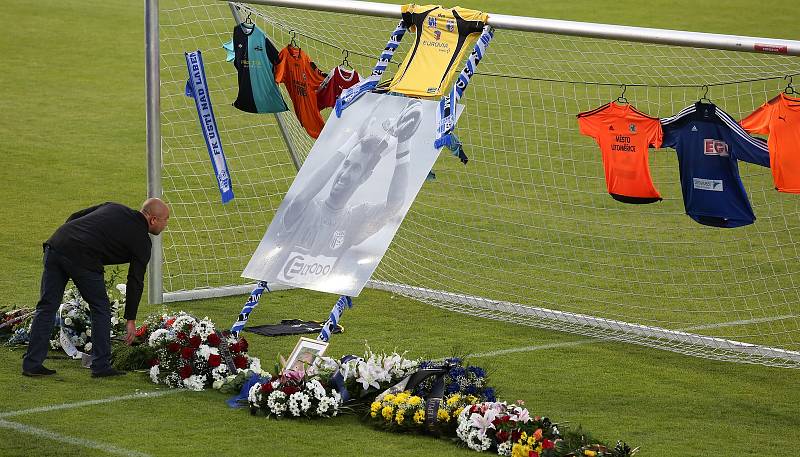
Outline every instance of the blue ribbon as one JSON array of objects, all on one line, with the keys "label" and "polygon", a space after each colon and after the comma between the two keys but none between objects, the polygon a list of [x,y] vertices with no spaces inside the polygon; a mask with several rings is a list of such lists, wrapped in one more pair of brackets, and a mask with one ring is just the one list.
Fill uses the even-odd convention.
[{"label": "blue ribbon", "polygon": [[229,407],[234,408],[241,408],[249,406],[248,398],[249,390],[257,383],[263,384],[272,380],[270,377],[262,377],[255,373],[253,373],[250,378],[245,381],[238,395],[232,397],[226,401]]},{"label": "blue ribbon", "polygon": [[231,328],[231,333],[237,335],[242,331],[248,320],[250,314],[254,308],[258,305],[260,298],[264,291],[270,292],[266,281],[259,281],[251,293],[241,312],[238,316],[236,321]]},{"label": "blue ribbon", "polygon": [[331,311],[328,319],[325,323],[317,339],[323,341],[328,342],[332,331],[338,324],[341,315],[346,307],[351,309],[353,305],[351,297],[342,295],[339,298]]},{"label": "blue ribbon", "polygon": [[189,77],[186,87],[186,94],[194,98],[201,128],[207,147],[221,195],[223,205],[234,198],[230,176],[211,102],[201,52],[199,51],[187,52],[185,55]]},{"label": "blue ribbon", "polygon": [[[341,396],[343,402],[348,401],[351,397],[345,385],[345,380],[343,375],[340,370],[337,370],[331,378],[330,381],[334,388],[338,391]],[[360,358],[358,356],[352,355],[345,355],[340,359],[340,363],[344,364],[351,360]]]}]

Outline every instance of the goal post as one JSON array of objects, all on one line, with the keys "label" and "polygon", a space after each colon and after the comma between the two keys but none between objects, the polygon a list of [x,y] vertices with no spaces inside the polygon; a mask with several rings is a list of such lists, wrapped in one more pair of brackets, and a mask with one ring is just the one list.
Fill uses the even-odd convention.
[{"label": "goal post", "polygon": [[[456,130],[470,159],[466,166],[444,153],[433,168],[437,178],[425,184],[368,287],[389,291],[461,313],[612,340],[629,342],[707,358],[800,368],[800,252],[794,245],[800,234],[800,199],[774,191],[769,170],[739,161],[740,173],[758,220],[752,225],[733,230],[700,226],[685,216],[674,150],[650,150],[651,174],[665,201],[649,205],[624,205],[606,193],[600,151],[592,140],[579,134],[575,115],[616,99],[623,92],[630,103],[651,116],[669,117],[705,95],[738,120],[786,88],[786,77],[800,74],[800,42],[489,14],[496,35],[462,101],[467,106]],[[173,209],[170,228],[162,234],[161,261],[154,255],[149,285],[151,303],[250,293],[253,285],[239,277],[313,143],[290,111],[279,115],[245,114],[230,106],[236,95],[236,73],[221,47],[242,15],[247,13],[279,49],[296,33],[300,45],[324,72],[341,62],[344,49],[360,74],[368,75],[399,17],[400,5],[352,1],[254,0],[244,3],[204,0],[146,0],[147,11],[157,10],[158,27],[148,27],[148,71],[148,179],[149,195],[161,194]],[[202,50],[209,86],[236,197],[222,206],[192,101],[183,95],[186,72],[183,52]],[[411,45],[403,41],[394,60],[399,63]],[[160,104],[149,100],[160,92]]]},{"label": "goal post", "polygon": [[[161,154],[160,105],[160,90],[159,57],[160,57],[158,0],[145,0],[145,46],[146,126],[147,136],[146,140],[147,156],[147,198],[162,198],[161,170],[162,164]],[[163,299],[162,264],[162,236],[154,236],[152,246],[151,257],[148,267],[148,298],[150,303],[160,304]]]}]

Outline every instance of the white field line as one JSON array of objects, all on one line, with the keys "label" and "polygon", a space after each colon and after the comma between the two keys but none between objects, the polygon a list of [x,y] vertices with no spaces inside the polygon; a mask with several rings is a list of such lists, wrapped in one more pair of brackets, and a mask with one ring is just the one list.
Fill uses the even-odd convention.
[{"label": "white field line", "polygon": [[177,389],[146,392],[141,392],[128,395],[111,397],[103,399],[90,400],[72,403],[59,404],[22,410],[5,412],[0,412],[0,421],[4,418],[42,412],[47,412],[59,410],[77,408],[81,407],[115,402],[120,401],[148,398],[152,398],[179,393],[184,391]]},{"label": "white field line", "polygon": [[725,327],[739,325],[745,325],[759,323],[769,322],[794,318],[795,319],[799,317],[798,315],[780,315],[782,316],[767,317],[733,321],[718,323],[706,324],[689,327],[679,330],[686,331],[708,329]]},{"label": "white field line", "polygon": [[58,442],[70,444],[81,447],[100,450],[110,454],[128,457],[151,457],[150,454],[140,452],[126,449],[95,441],[73,437],[56,433],[48,430],[19,423],[0,419],[0,428],[12,429],[18,432],[52,440]]},{"label": "white field line", "polygon": [[523,352],[529,352],[533,351],[551,349],[575,346],[601,341],[603,340],[593,339],[586,339],[568,342],[546,344],[534,346],[529,346],[504,349],[481,353],[471,354],[465,357],[470,358],[490,357],[514,353]]},{"label": "white field line", "polygon": [[[471,354],[465,357],[475,358],[488,357],[523,352],[529,352],[533,351],[575,346],[597,342],[604,341],[598,338],[590,338],[586,339],[568,342],[547,344],[504,349],[482,353]],[[678,331],[688,331],[726,327],[740,325],[745,325],[757,323],[761,323],[800,317],[796,315],[783,315],[773,317],[757,318],[693,326],[680,329]]]}]

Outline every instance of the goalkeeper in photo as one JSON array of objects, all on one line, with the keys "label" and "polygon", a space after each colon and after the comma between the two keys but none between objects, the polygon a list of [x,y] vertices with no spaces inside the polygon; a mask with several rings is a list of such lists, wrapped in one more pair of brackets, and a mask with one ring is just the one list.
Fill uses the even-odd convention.
[{"label": "goalkeeper in photo", "polygon": [[[404,214],[401,210],[417,193],[409,191],[409,175],[412,138],[419,128],[423,116],[422,103],[418,100],[399,97],[388,97],[384,100],[397,108],[392,110],[383,103],[376,103],[364,121],[355,124],[355,128],[331,128],[330,135],[322,135],[309,158],[320,147],[320,155],[329,157],[319,166],[307,159],[243,276],[351,295],[358,282],[366,282],[386,249]],[[348,252],[353,246],[360,245],[391,224],[394,229],[385,231],[373,245],[356,253]],[[376,167],[384,160],[390,161],[380,176],[376,176]],[[401,108],[396,116],[387,117],[387,113],[396,113]]]}]

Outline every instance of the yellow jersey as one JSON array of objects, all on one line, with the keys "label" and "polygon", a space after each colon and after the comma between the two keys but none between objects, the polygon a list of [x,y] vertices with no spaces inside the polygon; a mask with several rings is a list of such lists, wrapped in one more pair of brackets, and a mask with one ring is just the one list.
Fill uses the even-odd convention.
[{"label": "yellow jersey", "polygon": [[465,54],[476,42],[488,18],[488,14],[478,11],[457,7],[448,9],[437,5],[418,5],[411,4],[402,6],[403,24],[416,34],[413,47],[406,57],[390,84],[389,90],[412,96],[429,97],[441,97],[448,88],[458,69],[456,65],[461,62]]}]

